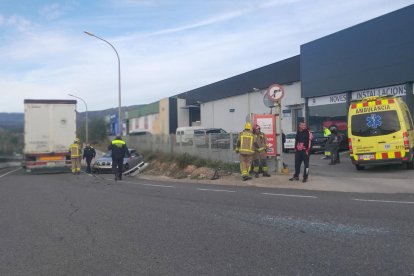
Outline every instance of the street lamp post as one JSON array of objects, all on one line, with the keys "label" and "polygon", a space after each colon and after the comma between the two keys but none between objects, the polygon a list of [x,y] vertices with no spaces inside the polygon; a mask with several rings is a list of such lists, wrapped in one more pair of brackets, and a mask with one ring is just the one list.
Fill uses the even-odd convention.
[{"label": "street lamp post", "polygon": [[121,75],[120,60],[118,52],[112,44],[106,40],[102,38],[97,36],[94,34],[87,31],[84,31],[84,33],[88,35],[96,38],[103,41],[109,45],[115,52],[117,56],[118,60],[118,134],[121,135],[122,135],[122,128],[121,121],[122,123],[121,116]]},{"label": "street lamp post", "polygon": [[86,138],[86,144],[88,144],[88,109],[86,101],[79,97],[72,94],[68,94],[69,96],[79,99],[85,104],[86,110],[86,123],[85,127],[86,135],[85,134]]}]

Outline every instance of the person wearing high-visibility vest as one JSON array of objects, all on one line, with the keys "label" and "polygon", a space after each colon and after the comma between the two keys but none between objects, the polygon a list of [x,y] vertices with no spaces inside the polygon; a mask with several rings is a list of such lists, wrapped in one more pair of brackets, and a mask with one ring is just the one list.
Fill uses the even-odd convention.
[{"label": "person wearing high-visibility vest", "polygon": [[241,174],[243,181],[251,179],[249,175],[253,157],[253,155],[258,147],[256,140],[256,138],[253,133],[251,125],[248,121],[245,125],[244,129],[239,135],[236,146],[236,153],[239,153]]},{"label": "person wearing high-visibility vest", "polygon": [[270,174],[268,174],[267,159],[266,161],[267,155],[267,139],[265,135],[261,130],[259,125],[255,124],[253,127],[253,132],[256,138],[256,139],[258,146],[257,150],[254,154],[253,163],[253,171],[255,175],[256,179],[259,175],[260,171],[262,172],[263,176],[268,177],[270,177]]},{"label": "person wearing high-visibility vest", "polygon": [[122,140],[121,136],[117,136],[111,143],[108,147],[109,148],[107,149],[111,151],[112,163],[112,168],[115,175],[115,181],[118,180],[122,180],[123,164],[124,158],[126,157],[130,157],[129,151],[127,147],[126,142]]},{"label": "person wearing high-visibility vest", "polygon": [[81,166],[81,150],[80,139],[78,138],[77,137],[74,141],[74,143],[70,145],[69,149],[70,153],[72,168],[72,172],[74,175],[78,175],[80,174]]},{"label": "person wearing high-visibility vest", "polygon": [[[325,146],[324,155],[325,155],[323,159],[330,159],[331,157],[331,151],[330,146],[326,141]],[[331,136],[331,132],[329,128],[325,126],[323,126],[324,137],[326,137],[328,142],[329,137]]]}]

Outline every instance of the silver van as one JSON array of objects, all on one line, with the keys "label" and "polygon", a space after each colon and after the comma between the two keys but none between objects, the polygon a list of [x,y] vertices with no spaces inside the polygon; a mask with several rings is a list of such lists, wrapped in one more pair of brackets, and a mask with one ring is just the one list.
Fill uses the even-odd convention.
[{"label": "silver van", "polygon": [[200,126],[193,126],[191,127],[178,127],[176,130],[176,143],[180,144],[192,144],[193,142],[194,137],[195,133],[195,130],[202,129],[204,128]]},{"label": "silver van", "polygon": [[209,139],[212,140],[210,141],[213,146],[213,148],[217,140],[229,139],[229,135],[224,129],[218,128],[205,128],[203,129],[198,129],[194,131],[194,137],[195,145],[200,146],[208,146],[209,142]]}]

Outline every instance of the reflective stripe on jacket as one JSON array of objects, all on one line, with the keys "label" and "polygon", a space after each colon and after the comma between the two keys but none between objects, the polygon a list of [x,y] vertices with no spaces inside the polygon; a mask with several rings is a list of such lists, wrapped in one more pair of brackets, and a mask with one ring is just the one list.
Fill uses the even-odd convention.
[{"label": "reflective stripe on jacket", "polygon": [[71,158],[76,158],[81,156],[81,152],[80,145],[76,143],[72,144],[71,143],[69,150],[70,148],[70,154]]},{"label": "reflective stripe on jacket", "polygon": [[238,150],[240,153],[241,154],[245,154],[250,155],[254,154],[254,143],[256,142],[255,139],[254,134],[249,131],[244,131],[239,134],[239,139],[237,145]]},{"label": "reflective stripe on jacket", "polygon": [[267,139],[264,133],[260,132],[260,133],[256,135],[257,139],[258,147],[258,151],[261,152],[266,151],[267,145]]}]

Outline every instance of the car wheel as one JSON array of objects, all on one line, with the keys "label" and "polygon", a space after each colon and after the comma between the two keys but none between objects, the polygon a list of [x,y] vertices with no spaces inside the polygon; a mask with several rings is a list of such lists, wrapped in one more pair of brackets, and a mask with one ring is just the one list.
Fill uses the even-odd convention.
[{"label": "car wheel", "polygon": [[358,164],[355,165],[355,166],[357,170],[364,170],[365,167]]}]

